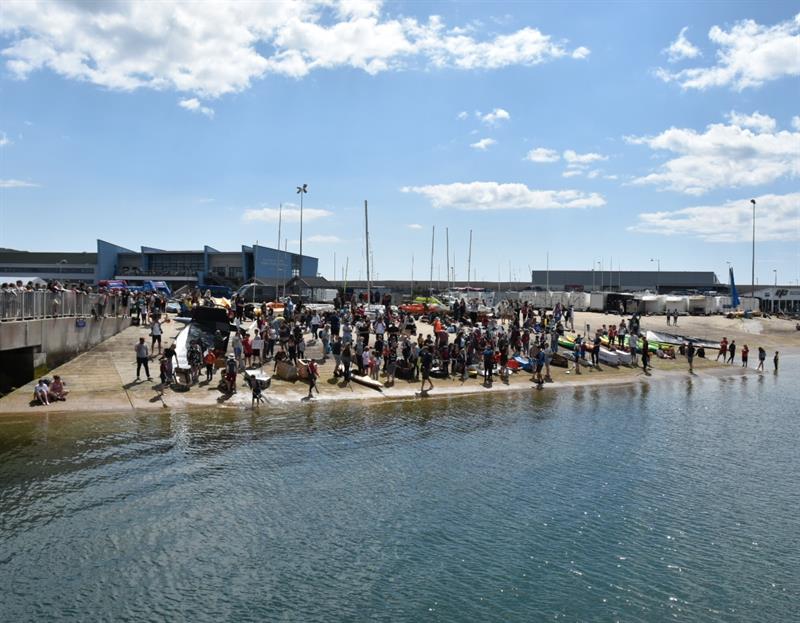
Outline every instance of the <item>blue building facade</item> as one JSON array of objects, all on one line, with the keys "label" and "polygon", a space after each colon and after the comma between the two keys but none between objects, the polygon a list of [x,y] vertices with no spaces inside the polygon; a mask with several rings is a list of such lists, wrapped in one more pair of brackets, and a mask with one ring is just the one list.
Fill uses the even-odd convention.
[{"label": "blue building facade", "polygon": [[280,280],[284,282],[296,276],[307,277],[316,277],[318,273],[318,258],[293,253],[259,245],[241,247],[241,251],[225,252],[206,245],[200,250],[168,250],[142,246],[138,252],[101,240],[97,240],[97,264],[96,279],[123,279],[135,281],[139,279],[155,279],[176,283],[206,283],[207,276],[212,275],[239,283],[257,279],[264,281]]}]

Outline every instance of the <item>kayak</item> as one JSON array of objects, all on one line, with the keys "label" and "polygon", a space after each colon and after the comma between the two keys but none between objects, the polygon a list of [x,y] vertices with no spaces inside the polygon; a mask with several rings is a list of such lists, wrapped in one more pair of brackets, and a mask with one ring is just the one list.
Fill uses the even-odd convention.
[{"label": "kayak", "polygon": [[696,347],[700,347],[712,349],[719,349],[719,343],[705,339],[653,331],[647,329],[646,334],[648,340],[654,343],[658,343],[666,345],[679,346],[685,343],[693,343]]},{"label": "kayak", "polygon": [[523,370],[530,373],[533,369],[533,365],[530,359],[520,356],[514,356],[510,361],[509,359],[509,364],[514,363]]},{"label": "kayak", "polygon": [[383,387],[383,383],[375,380],[368,376],[362,376],[355,374],[351,374],[351,380],[364,386],[375,390],[382,391]]},{"label": "kayak", "polygon": [[599,349],[598,357],[600,361],[609,365],[617,366],[620,362],[617,352],[609,350],[609,349],[601,345]]}]

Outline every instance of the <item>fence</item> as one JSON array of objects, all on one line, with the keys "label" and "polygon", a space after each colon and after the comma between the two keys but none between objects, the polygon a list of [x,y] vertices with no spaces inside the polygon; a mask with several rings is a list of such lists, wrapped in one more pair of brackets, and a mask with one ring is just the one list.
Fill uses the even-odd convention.
[{"label": "fence", "polygon": [[[28,320],[33,319],[70,317],[107,316],[115,317],[123,314],[120,294],[108,295],[96,293],[91,294],[75,291],[52,292],[47,290],[35,290],[19,292],[0,292],[0,321]],[[128,310],[123,310],[126,315]]]}]

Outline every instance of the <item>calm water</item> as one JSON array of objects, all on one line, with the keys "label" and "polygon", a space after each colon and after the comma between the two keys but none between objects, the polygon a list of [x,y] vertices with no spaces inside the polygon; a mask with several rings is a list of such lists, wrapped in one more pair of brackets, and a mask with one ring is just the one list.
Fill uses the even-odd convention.
[{"label": "calm water", "polygon": [[596,388],[374,405],[301,405],[257,415],[243,412],[31,417],[0,422],[0,618],[4,620],[336,621],[482,621],[587,620],[796,621],[800,599],[800,483],[798,359],[784,358],[782,376],[678,381],[611,389]]}]

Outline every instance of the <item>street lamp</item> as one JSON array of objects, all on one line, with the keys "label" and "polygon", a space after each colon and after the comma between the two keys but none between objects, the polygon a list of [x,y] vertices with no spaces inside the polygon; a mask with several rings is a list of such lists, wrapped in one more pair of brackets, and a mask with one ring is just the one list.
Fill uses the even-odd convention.
[{"label": "street lamp", "polygon": [[751,297],[755,296],[755,239],[755,218],[756,200],[751,198],[752,210],[753,208],[752,245],[752,261],[751,284]]},{"label": "street lamp", "polygon": [[307,184],[303,184],[302,186],[297,186],[297,194],[300,194],[300,199],[301,203],[300,210],[300,250],[301,274],[302,272],[302,266],[303,244],[303,195],[307,193]]},{"label": "street lamp", "polygon": [[777,287],[777,269],[773,269],[774,277],[774,286]]},{"label": "street lamp", "polygon": [[651,257],[650,262],[656,262],[657,264],[657,269],[656,290],[656,294],[658,294],[660,283],[660,258],[652,258]]}]

